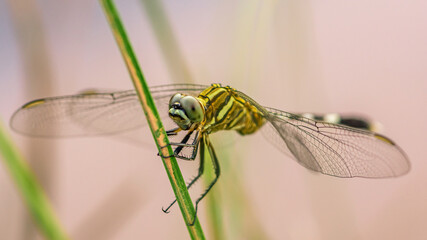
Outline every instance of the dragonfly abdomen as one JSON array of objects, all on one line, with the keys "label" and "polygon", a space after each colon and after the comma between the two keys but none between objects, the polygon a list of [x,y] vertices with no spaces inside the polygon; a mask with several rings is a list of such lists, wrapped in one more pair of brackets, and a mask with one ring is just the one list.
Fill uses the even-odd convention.
[{"label": "dragonfly abdomen", "polygon": [[202,100],[201,102],[205,103],[205,118],[203,123],[204,127],[203,126],[204,131],[213,132],[221,130],[235,130],[243,135],[250,134],[258,130],[263,125],[265,121],[258,109],[249,102],[245,100],[236,94],[236,90],[230,87],[223,87],[218,84],[214,84],[199,94],[198,98]]},{"label": "dragonfly abdomen", "polygon": [[308,118],[315,120],[320,121],[336,124],[339,124],[361,129],[367,130],[375,132],[381,132],[381,124],[377,122],[371,120],[365,117],[356,115],[344,115],[335,113],[323,114],[303,113],[302,116]]}]

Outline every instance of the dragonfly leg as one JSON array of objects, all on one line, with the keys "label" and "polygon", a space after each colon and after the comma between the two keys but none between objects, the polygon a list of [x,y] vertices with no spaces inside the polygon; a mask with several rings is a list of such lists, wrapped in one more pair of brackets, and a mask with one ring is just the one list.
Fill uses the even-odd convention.
[{"label": "dragonfly leg", "polygon": [[[164,158],[168,158],[173,156],[177,157],[178,155],[186,144],[191,136],[194,130],[190,130],[182,140],[180,143],[171,143],[168,145],[178,145],[178,147],[174,150],[174,154],[169,156],[162,156],[161,153],[158,153],[158,155]],[[172,132],[176,129],[171,129],[173,130],[169,130],[168,132]],[[167,145],[165,146],[161,146],[161,148],[163,148],[167,147]]]},{"label": "dragonfly leg", "polygon": [[177,147],[174,152],[175,157],[176,156],[179,156],[179,154],[182,150],[184,147],[189,146],[191,145],[187,144],[187,143],[191,136],[194,131],[195,130],[190,130],[180,143],[169,143],[172,145],[178,146]]},{"label": "dragonfly leg", "polygon": [[[199,136],[199,131],[196,131],[195,137],[192,143],[190,144],[178,144],[170,143],[173,145],[177,145],[178,147],[176,148],[174,153],[176,157],[177,157],[184,160],[193,160],[196,158],[200,140],[202,135],[200,134]],[[183,147],[189,147],[193,148],[191,156],[188,157],[180,155],[178,154],[182,151]],[[188,142],[188,139],[187,140]]]},{"label": "dragonfly leg", "polygon": [[[216,183],[220,175],[220,168],[218,160],[213,147],[210,142],[210,141],[207,136],[205,138],[204,136],[202,142],[207,146],[212,162],[214,169],[215,177],[211,182],[203,194],[196,200],[195,205],[195,211],[193,219],[193,221],[188,225],[193,226],[196,220],[197,216],[198,206],[199,202],[203,199]],[[204,155],[201,155],[201,159],[202,157]]]},{"label": "dragonfly leg", "polygon": [[[197,176],[194,177],[187,186],[187,189],[190,189],[193,184],[203,175],[204,167],[204,153],[205,145],[203,141],[201,141],[200,144],[200,163]],[[177,200],[175,199],[166,209],[162,208],[162,209],[164,213],[169,213],[169,209],[175,204]]]},{"label": "dragonfly leg", "polygon": [[179,127],[172,129],[166,131],[167,135],[168,136],[177,135],[179,131],[183,130]]},{"label": "dragonfly leg", "polygon": [[[194,160],[197,155],[198,146],[200,141],[200,138],[199,131],[196,131],[196,134],[194,139],[192,143],[190,144],[187,143],[189,139],[194,131],[195,130],[191,130],[182,140],[180,143],[170,143],[170,145],[175,146],[177,146],[174,151],[174,154],[170,156],[163,156],[166,157],[173,157],[171,156],[185,160]],[[189,147],[193,148],[191,156],[187,157],[187,156],[180,155],[180,154],[184,147]],[[161,148],[165,147],[167,146],[161,146],[163,147]],[[157,154],[160,155],[160,154],[161,153]]]}]

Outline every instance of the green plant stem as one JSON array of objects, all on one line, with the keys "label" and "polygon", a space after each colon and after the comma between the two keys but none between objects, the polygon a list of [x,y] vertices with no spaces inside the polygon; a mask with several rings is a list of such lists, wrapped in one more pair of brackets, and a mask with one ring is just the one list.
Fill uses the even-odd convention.
[{"label": "green plant stem", "polygon": [[[101,0],[105,13],[106,14],[112,30],[121,52],[140,100],[142,106],[159,152],[163,156],[173,156],[173,151],[169,144],[169,141],[148,87],[133,51],[115,6],[111,0]],[[185,183],[178,165],[174,157],[162,157],[163,162],[185,222],[190,235],[192,239],[205,239],[201,226],[197,218],[194,225],[190,226],[189,223],[193,222],[194,212],[194,207],[186,187]]]},{"label": "green plant stem", "polygon": [[[208,236],[212,239],[225,239],[223,228],[223,225],[222,218],[223,220],[220,195],[220,187],[218,183],[217,184],[206,197],[206,202],[207,220],[209,225],[209,229],[210,235]],[[205,153],[205,168],[204,181],[206,186],[208,186],[210,182],[214,175],[211,157],[207,150]]]},{"label": "green plant stem", "polygon": [[0,121],[0,153],[3,157],[2,158],[17,187],[20,191],[27,206],[40,230],[46,239],[59,240],[64,240],[68,238],[59,223],[51,208],[50,204],[36,178],[27,164],[22,158],[9,138],[4,131]]},{"label": "green plant stem", "polygon": [[179,44],[173,32],[172,26],[169,20],[163,5],[162,1],[145,0],[141,0],[144,10],[152,28],[155,37],[162,53],[164,59],[166,63],[165,67],[166,66],[171,77],[175,82],[184,83],[194,83],[194,81],[184,56],[179,46]]}]

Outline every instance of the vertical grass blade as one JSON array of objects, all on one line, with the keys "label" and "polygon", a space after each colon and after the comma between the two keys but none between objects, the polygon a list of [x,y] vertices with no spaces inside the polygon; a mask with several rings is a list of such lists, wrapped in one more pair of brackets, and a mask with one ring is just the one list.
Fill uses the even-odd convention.
[{"label": "vertical grass blade", "polygon": [[[166,62],[166,66],[174,82],[181,83],[195,83],[189,69],[182,51],[175,35],[171,24],[161,1],[141,0],[145,12],[152,28],[158,44],[162,52],[163,57]],[[208,237],[210,239],[225,239],[224,235],[222,217],[222,210],[219,198],[219,192],[218,186],[213,188],[206,197],[205,204],[207,212],[207,225]],[[208,179],[212,179],[214,176],[212,166],[205,166],[204,176],[206,188],[209,184]],[[205,163],[211,163],[210,156],[205,150]]]},{"label": "vertical grass blade", "polygon": [[[111,0],[101,0],[104,10],[127,67],[134,85],[139,97],[142,106],[159,152],[164,156],[169,156],[173,155],[173,151],[169,144],[169,141],[148,87],[131,46],[126,33],[115,6]],[[163,162],[185,222],[190,235],[192,239],[205,239],[202,229],[198,220],[198,218],[192,226],[188,225],[193,221],[194,211],[194,207],[188,192],[182,174],[174,157],[162,158]]]},{"label": "vertical grass blade", "polygon": [[14,182],[21,193],[26,204],[36,224],[46,239],[59,240],[64,240],[68,238],[56,218],[46,197],[42,188],[31,170],[19,154],[17,150],[3,129],[1,122],[0,125],[0,151],[1,157]]},{"label": "vertical grass blade", "polygon": [[[206,204],[207,220],[209,228],[209,239],[226,239],[225,237],[223,223],[222,207],[221,200],[220,189],[217,182],[217,184],[209,193],[206,197]],[[205,176],[204,180],[205,186],[209,185],[214,176],[214,171],[213,169],[211,157],[207,150],[205,152],[205,165],[204,176]],[[228,192],[225,194],[229,194]]]},{"label": "vertical grass blade", "polygon": [[[48,96],[53,94],[53,84],[54,80],[52,74],[49,44],[47,39],[46,30],[43,20],[41,8],[42,2],[31,0],[9,0],[7,5],[9,5],[11,21],[21,62],[24,84],[22,88],[26,96]],[[54,158],[56,147],[54,142],[34,141],[29,141],[26,147],[26,152],[31,159],[35,164],[30,166],[32,170],[38,176],[38,181],[43,187],[45,193],[48,194],[52,192],[55,181],[55,173],[59,162]],[[23,227],[21,234],[22,239],[32,239],[38,230],[29,214],[24,217],[21,223]]]},{"label": "vertical grass blade", "polygon": [[167,67],[169,71],[170,77],[175,81],[181,83],[194,83],[194,81],[182,51],[179,46],[177,39],[173,31],[172,26],[169,20],[163,5],[162,1],[145,0],[141,0],[143,7],[151,26],[161,51]]}]

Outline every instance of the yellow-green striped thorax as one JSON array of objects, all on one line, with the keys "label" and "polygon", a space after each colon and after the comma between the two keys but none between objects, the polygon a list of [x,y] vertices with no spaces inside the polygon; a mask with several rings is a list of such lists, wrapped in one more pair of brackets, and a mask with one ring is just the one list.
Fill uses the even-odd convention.
[{"label": "yellow-green striped thorax", "polygon": [[228,86],[224,87],[219,84],[213,84],[204,90],[196,97],[191,96],[180,93],[175,94],[171,99],[169,103],[169,115],[173,120],[181,129],[186,130],[191,128],[200,130],[203,132],[212,133],[221,130],[235,130],[243,135],[252,133],[259,129],[265,122],[263,115],[259,110],[248,101],[241,97],[235,89]]}]

